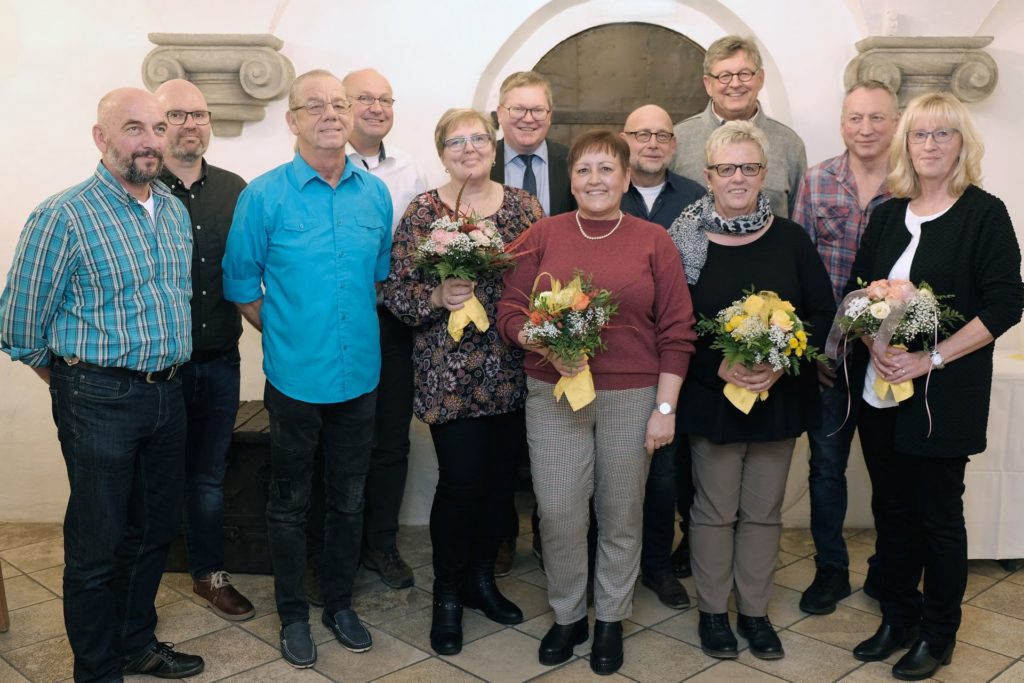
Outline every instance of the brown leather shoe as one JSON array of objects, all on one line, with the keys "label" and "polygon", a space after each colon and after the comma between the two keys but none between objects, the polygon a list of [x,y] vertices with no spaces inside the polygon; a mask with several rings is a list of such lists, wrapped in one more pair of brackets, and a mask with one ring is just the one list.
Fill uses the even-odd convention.
[{"label": "brown leather shoe", "polygon": [[499,544],[497,556],[495,560],[493,573],[495,577],[503,577],[510,574],[515,555],[516,543],[516,536],[508,536],[501,539]]},{"label": "brown leather shoe", "polygon": [[198,605],[208,607],[222,618],[234,621],[243,621],[252,618],[255,614],[255,609],[251,602],[236,590],[230,583],[230,574],[225,571],[217,571],[209,574],[197,581],[193,580],[193,592],[192,601]]}]

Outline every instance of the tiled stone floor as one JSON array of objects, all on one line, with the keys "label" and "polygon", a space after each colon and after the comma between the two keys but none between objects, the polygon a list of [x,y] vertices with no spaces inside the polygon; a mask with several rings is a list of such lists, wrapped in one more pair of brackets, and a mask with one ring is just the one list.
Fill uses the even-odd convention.
[{"label": "tiled stone floor", "polygon": [[[434,682],[543,680],[569,683],[586,680],[660,682],[665,681],[888,681],[890,663],[860,663],[850,655],[851,646],[872,634],[878,622],[878,605],[860,590],[874,538],[871,530],[848,530],[854,593],[830,616],[807,616],[798,610],[799,593],[813,578],[813,545],[806,529],[785,531],[770,616],[780,630],[787,657],[767,663],[743,651],[737,660],[722,662],[702,655],[698,645],[696,608],[680,612],[663,607],[648,588],[637,586],[633,618],[626,624],[625,664],[618,674],[603,679],[592,675],[586,657],[590,645],[579,646],[573,659],[557,669],[537,664],[537,645],[553,619],[545,595],[545,578],[530,553],[530,536],[522,535],[512,576],[499,580],[502,591],[523,609],[527,621],[516,627],[501,627],[473,611],[465,612],[465,649],[455,657],[437,657],[429,649],[431,567],[429,538],[426,527],[402,528],[399,544],[407,561],[415,567],[417,587],[401,591],[388,590],[372,572],[359,571],[355,607],[370,628],[375,642],[372,651],[352,655],[336,644],[313,610],[313,632],[320,646],[318,663],[313,670],[297,671],[280,659],[278,651],[278,619],[274,611],[272,579],[268,576],[235,575],[235,584],[257,605],[257,616],[248,622],[230,623],[191,602],[188,575],[166,574],[157,599],[159,618],[157,637],[206,658],[206,671],[191,681],[339,681]],[[0,524],[0,556],[11,615],[11,630],[0,635],[0,682],[68,680],[71,675],[71,654],[63,629],[61,600],[62,536],[59,524]],[[1024,682],[1024,569],[1011,574],[993,561],[972,561],[961,630],[952,665],[939,670],[940,681]],[[684,582],[693,596],[692,579]]]}]

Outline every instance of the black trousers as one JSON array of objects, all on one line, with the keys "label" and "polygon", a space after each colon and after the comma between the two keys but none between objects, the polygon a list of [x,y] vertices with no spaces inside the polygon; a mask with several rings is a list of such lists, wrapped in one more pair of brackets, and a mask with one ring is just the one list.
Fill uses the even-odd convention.
[{"label": "black trousers", "polygon": [[516,457],[524,447],[526,435],[523,410],[500,415],[461,419],[429,426],[438,461],[439,477],[430,516],[430,532],[433,549],[434,595],[460,595],[472,566],[477,571],[491,573],[501,536],[507,523],[507,515],[513,499]]},{"label": "black trousers", "polygon": [[[967,457],[921,457],[898,452],[895,447],[895,433],[898,408],[878,409],[862,402],[858,426],[860,440],[873,490],[871,503],[877,534],[877,592],[884,620],[895,625],[909,625],[921,622],[921,638],[938,645],[954,642],[961,620],[961,603],[967,583],[967,541],[962,498]],[[917,589],[923,573],[923,594]]]}]

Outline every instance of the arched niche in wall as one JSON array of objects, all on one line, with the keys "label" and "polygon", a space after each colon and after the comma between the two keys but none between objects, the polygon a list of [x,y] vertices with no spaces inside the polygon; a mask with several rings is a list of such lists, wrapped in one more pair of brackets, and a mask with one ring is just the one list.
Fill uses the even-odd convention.
[{"label": "arched niche in wall", "polygon": [[600,25],[569,37],[547,52],[533,68],[551,81],[555,105],[550,138],[567,146],[581,133],[594,128],[621,130],[626,117],[636,107],[649,103],[656,103],[668,110],[674,121],[679,121],[703,109],[708,99],[701,79],[704,51],[698,44],[676,31],[648,23],[629,22]]}]

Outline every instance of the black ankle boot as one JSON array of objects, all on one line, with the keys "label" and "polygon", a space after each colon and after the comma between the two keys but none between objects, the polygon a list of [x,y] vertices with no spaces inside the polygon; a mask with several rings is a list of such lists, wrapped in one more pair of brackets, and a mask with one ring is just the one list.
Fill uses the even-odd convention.
[{"label": "black ankle boot", "polygon": [[900,680],[921,680],[931,678],[940,665],[949,665],[951,661],[955,643],[951,642],[946,645],[936,644],[930,644],[922,639],[918,639],[909,650],[893,667],[892,672],[893,676]]},{"label": "black ankle boot", "polygon": [[784,650],[781,641],[767,616],[749,616],[738,614],[737,632],[748,641],[751,654],[761,659],[779,659],[784,657]]},{"label": "black ankle boot", "polygon": [[593,672],[599,675],[609,675],[617,671],[623,665],[623,631],[621,621],[607,622],[595,620],[594,637],[591,650],[590,665]]},{"label": "black ankle boot", "polygon": [[853,651],[853,656],[860,661],[881,661],[886,659],[894,652],[899,649],[909,647],[916,640],[919,630],[919,625],[906,626],[896,625],[883,621],[874,635],[856,646]]},{"label": "black ankle boot", "polygon": [[512,625],[521,623],[524,618],[521,610],[499,592],[492,574],[489,572],[485,574],[476,573],[470,576],[464,595],[463,604],[468,607],[480,610],[491,620],[504,625]]},{"label": "black ankle boot", "polygon": [[440,655],[453,655],[458,653],[462,650],[463,637],[462,624],[463,606],[456,596],[447,596],[435,595],[433,602],[432,620],[430,632],[430,640],[432,649]]},{"label": "black ankle boot", "polygon": [[587,617],[585,616],[576,622],[568,625],[553,624],[542,640],[539,650],[539,663],[548,666],[554,666],[569,660],[573,655],[574,646],[584,643],[588,637],[588,626]]},{"label": "black ankle boot", "polygon": [[727,613],[710,613],[699,611],[699,634],[702,651],[709,656],[717,658],[734,658],[738,656],[736,639],[730,627]]}]

